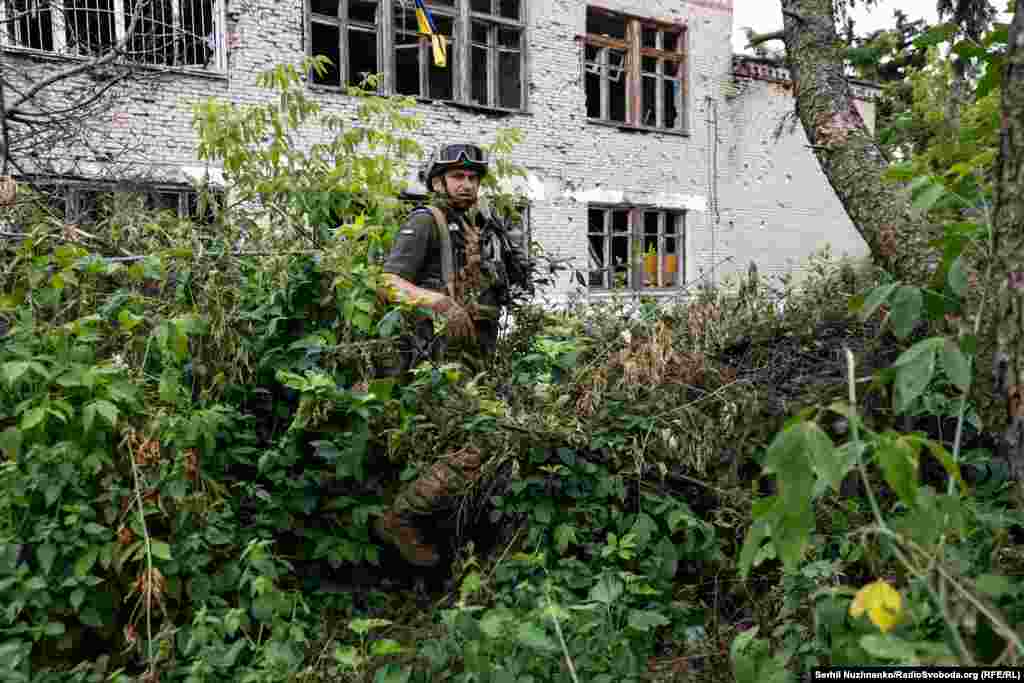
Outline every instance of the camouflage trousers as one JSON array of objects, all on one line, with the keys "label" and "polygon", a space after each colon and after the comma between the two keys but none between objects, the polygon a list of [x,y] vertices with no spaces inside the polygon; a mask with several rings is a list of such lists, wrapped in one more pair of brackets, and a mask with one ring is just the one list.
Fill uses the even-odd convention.
[{"label": "camouflage trousers", "polygon": [[393,511],[402,516],[425,516],[450,510],[456,507],[462,497],[469,493],[481,476],[482,459],[480,451],[472,446],[468,446],[454,453],[447,454],[432,464],[415,479],[404,487],[395,498],[392,507]]}]

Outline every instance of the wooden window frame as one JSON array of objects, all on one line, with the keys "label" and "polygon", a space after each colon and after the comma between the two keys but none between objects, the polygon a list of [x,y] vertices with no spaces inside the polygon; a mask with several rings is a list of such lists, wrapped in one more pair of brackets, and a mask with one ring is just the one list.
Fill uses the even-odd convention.
[{"label": "wooden window frame", "polygon": [[[396,86],[396,38],[400,18],[401,0],[378,0],[376,29],[377,33],[378,69],[383,75],[378,92],[382,94],[411,96],[421,101],[434,101],[472,108],[511,113],[527,112],[528,102],[528,41],[527,0],[519,0],[519,18],[515,19],[498,15],[501,0],[491,0],[492,14],[472,11],[471,0],[451,0],[451,5],[428,1],[424,4],[436,16],[451,18],[453,28],[449,40],[449,68],[453,68],[451,99],[432,97],[429,92],[429,76],[433,53],[429,36],[420,34],[418,55],[419,71],[419,94],[408,95],[398,92]],[[313,13],[311,0],[305,0],[306,55],[313,56],[312,25],[318,23],[339,26],[339,84],[313,83],[313,78],[308,79],[314,88],[341,91],[347,87],[349,80],[347,42],[349,24],[347,8],[349,0],[339,0],[338,15],[334,17]],[[519,64],[520,102],[518,107],[501,106],[498,52],[502,51],[497,42],[498,31],[502,28],[518,30],[520,35]],[[472,46],[470,38],[472,22],[485,22],[488,26],[488,95],[486,104],[473,101],[471,64]],[[414,0],[404,0],[408,16],[415,18]]]},{"label": "wooden window frame", "polygon": [[[588,263],[590,260],[591,238],[598,237],[603,240],[603,262],[598,262],[599,284],[594,284],[591,277],[595,270],[588,266],[587,289],[591,292],[614,292],[618,291],[647,292],[672,292],[684,287],[687,257],[686,252],[686,210],[649,206],[602,204],[589,204],[587,208],[587,237]],[[658,230],[656,235],[657,267],[655,283],[649,284],[646,280],[644,266],[644,246],[649,236],[645,231],[645,213],[658,215]],[[669,283],[664,267],[666,244],[669,239],[675,239],[676,271],[674,282]],[[611,264],[614,252],[614,240],[616,236],[627,239],[627,250],[624,265]],[[615,232],[613,216],[615,212],[625,212],[627,216],[627,232]],[[602,227],[597,232],[590,227],[590,211],[600,211],[602,215]],[[614,286],[617,272],[625,273],[626,280],[623,286]]]},{"label": "wooden window frame", "polygon": [[[589,6],[588,13],[597,13],[624,23],[625,39],[587,33],[577,36],[577,41],[581,43],[581,84],[585,93],[587,89],[586,81],[588,73],[595,73],[591,67],[597,67],[597,74],[600,81],[600,116],[587,118],[592,123],[686,135],[688,131],[687,118],[687,26],[667,23]],[[611,51],[624,53],[621,72],[625,80],[625,121],[611,119],[609,57]],[[656,59],[656,72],[646,77],[655,80],[655,103],[656,119],[654,125],[642,123],[642,115],[645,108],[643,101],[643,83],[645,78],[640,66],[644,58]],[[664,124],[664,83],[679,83],[676,98],[676,124],[670,127]],[[655,30],[656,39],[655,47],[642,47],[643,29]],[[676,36],[674,50],[664,50],[667,36]],[[598,49],[596,60],[588,60],[587,47]],[[676,76],[670,76],[670,68],[674,65]]]},{"label": "wooden window frame", "polygon": [[[201,191],[189,186],[159,183],[125,183],[94,181],[79,179],[55,179],[33,183],[38,187],[60,195],[64,204],[65,222],[78,224],[85,215],[86,208],[83,203],[83,194],[114,194],[119,193],[176,195],[176,206],[174,210],[180,219],[198,219],[190,216],[191,200],[198,197]],[[222,201],[223,192],[214,192],[217,201]]]}]

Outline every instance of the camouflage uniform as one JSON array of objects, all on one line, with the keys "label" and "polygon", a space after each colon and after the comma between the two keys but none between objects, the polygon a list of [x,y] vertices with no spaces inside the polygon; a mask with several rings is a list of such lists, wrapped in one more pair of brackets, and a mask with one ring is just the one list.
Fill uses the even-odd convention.
[{"label": "camouflage uniform", "polygon": [[[384,266],[384,272],[396,275],[422,288],[446,293],[439,230],[448,230],[453,256],[455,301],[471,314],[477,336],[476,343],[436,338],[430,319],[418,321],[415,333],[401,344],[401,371],[406,371],[423,360],[460,360],[476,370],[495,352],[498,335],[498,315],[508,287],[504,266],[505,251],[492,235],[492,225],[477,225],[481,215],[476,211],[462,212],[439,205],[448,221],[447,225],[439,226],[432,212],[425,208],[415,210],[402,227]],[[375,525],[378,535],[395,545],[409,563],[425,566],[435,565],[439,558],[434,549],[419,538],[415,531],[423,518],[452,508],[480,477],[483,456],[475,447],[468,446],[437,460],[398,493],[389,512]]]}]

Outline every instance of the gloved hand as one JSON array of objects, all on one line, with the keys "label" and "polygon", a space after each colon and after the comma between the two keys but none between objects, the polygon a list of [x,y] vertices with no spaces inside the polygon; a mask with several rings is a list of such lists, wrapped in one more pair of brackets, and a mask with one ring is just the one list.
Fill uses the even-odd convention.
[{"label": "gloved hand", "polygon": [[454,301],[451,297],[445,296],[432,305],[431,309],[444,317],[447,323],[447,330],[450,337],[471,340],[476,340],[476,330],[472,319],[467,310]]}]

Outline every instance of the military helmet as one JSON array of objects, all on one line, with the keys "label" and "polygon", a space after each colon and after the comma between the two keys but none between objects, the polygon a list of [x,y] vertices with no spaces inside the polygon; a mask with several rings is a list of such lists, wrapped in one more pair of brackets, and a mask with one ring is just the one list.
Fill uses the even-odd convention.
[{"label": "military helmet", "polygon": [[432,184],[432,180],[450,170],[457,169],[467,169],[477,172],[481,178],[488,173],[488,157],[486,151],[477,145],[465,143],[441,145],[433,154],[430,160],[421,172],[420,178],[429,189]]}]

